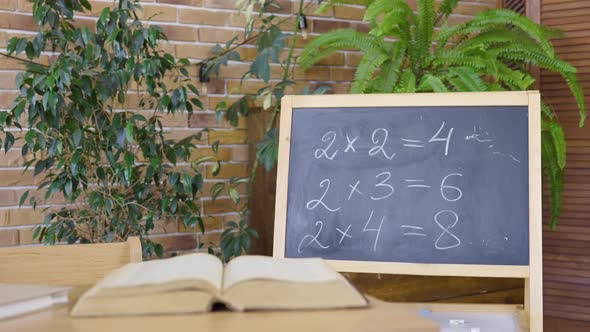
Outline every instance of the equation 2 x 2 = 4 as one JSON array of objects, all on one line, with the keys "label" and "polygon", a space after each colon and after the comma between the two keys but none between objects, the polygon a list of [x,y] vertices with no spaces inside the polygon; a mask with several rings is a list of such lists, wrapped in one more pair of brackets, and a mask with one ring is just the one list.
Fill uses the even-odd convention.
[{"label": "equation 2 x 2 = 4", "polygon": [[[360,136],[353,136],[345,135],[345,148],[335,146],[338,136],[335,131],[326,131],[320,140],[327,145],[325,147],[315,149],[314,156],[317,159],[325,158],[329,160],[333,160],[339,154],[341,150],[345,153],[357,153],[356,144]],[[374,146],[367,152],[371,156],[383,155],[386,159],[391,160],[396,156],[396,152],[388,151],[389,131],[384,128],[376,128],[371,135],[371,141]],[[444,121],[438,130],[426,143],[440,142],[445,142],[445,147],[444,154],[446,157],[449,153],[449,147],[454,128],[450,128],[447,133],[446,138],[442,133],[446,123]],[[421,140],[401,138],[400,142],[403,147],[410,148],[424,148],[426,144]]]}]

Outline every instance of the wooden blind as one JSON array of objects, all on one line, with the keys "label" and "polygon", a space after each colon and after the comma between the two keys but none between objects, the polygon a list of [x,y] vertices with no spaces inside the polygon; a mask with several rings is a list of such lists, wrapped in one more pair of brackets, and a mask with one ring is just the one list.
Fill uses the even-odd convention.
[{"label": "wooden blind", "polygon": [[524,15],[526,12],[526,0],[504,0],[503,3],[503,8],[508,9],[510,9],[520,14]]},{"label": "wooden blind", "polygon": [[[568,144],[567,166],[565,183],[564,206],[562,217],[556,231],[544,230],[544,276],[545,316],[584,321],[590,321],[590,124],[583,128],[578,127],[579,116],[575,102],[562,78],[557,74],[541,71],[540,75],[542,95],[553,107],[557,112],[560,122],[564,125]],[[590,99],[590,21],[590,1],[541,0],[540,12],[541,24],[564,30],[564,38],[554,40],[556,51],[561,58],[570,62],[579,69],[579,78],[584,89],[588,108]],[[545,210],[545,217],[549,216],[549,211]]]}]

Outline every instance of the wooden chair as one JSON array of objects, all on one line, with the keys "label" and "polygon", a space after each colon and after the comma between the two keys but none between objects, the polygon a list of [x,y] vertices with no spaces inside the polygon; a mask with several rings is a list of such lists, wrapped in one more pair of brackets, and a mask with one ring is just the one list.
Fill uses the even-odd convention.
[{"label": "wooden chair", "polygon": [[131,237],[125,242],[120,243],[82,244],[26,247],[0,248],[0,283],[29,284],[37,284],[61,286],[73,286],[92,285],[112,270],[131,262],[142,262],[142,252],[141,243],[138,237]]}]

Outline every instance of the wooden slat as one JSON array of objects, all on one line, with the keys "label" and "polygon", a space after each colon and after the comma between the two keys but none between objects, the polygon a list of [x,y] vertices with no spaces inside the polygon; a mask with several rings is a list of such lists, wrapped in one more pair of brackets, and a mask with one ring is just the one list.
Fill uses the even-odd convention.
[{"label": "wooden slat", "polygon": [[[590,214],[590,128],[579,129],[578,108],[563,78],[557,73],[541,70],[541,89],[543,97],[555,110],[564,128],[568,144],[563,213],[557,230],[551,231],[546,227],[543,234],[544,276],[544,292],[545,316],[558,318],[561,320],[547,320],[544,331],[582,331],[584,325],[575,321],[590,322],[590,227],[588,223]],[[561,0],[541,0],[541,24],[561,29],[565,32],[564,38],[554,40],[556,53],[563,59],[577,67],[579,80],[586,97],[587,108],[590,108],[590,59],[588,55],[590,51],[590,0],[579,1]],[[544,213],[546,223],[550,212],[548,204],[545,204]],[[544,187],[544,200],[548,201],[549,194],[548,187]]]}]

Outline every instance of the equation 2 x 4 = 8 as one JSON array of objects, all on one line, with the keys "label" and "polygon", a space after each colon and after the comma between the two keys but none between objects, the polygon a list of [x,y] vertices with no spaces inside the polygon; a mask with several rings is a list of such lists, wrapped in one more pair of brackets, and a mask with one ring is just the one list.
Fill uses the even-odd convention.
[{"label": "equation 2 x 4 = 8", "polygon": [[[367,185],[363,185],[359,179],[354,183],[348,183],[346,189],[348,193],[346,201],[354,200],[358,195],[362,198],[369,197],[370,200],[375,201],[386,199],[394,195],[396,191],[391,179],[391,172],[385,171],[376,175],[374,183]],[[330,194],[331,180],[325,177],[319,184],[320,189],[324,189],[319,198],[309,200],[306,204],[307,210],[313,210],[320,207],[332,212],[340,211],[341,206],[333,205],[326,203],[329,199]],[[458,187],[449,184],[448,182],[454,178],[464,176],[459,173],[451,173],[442,178],[439,187],[441,197],[448,202],[455,202],[461,199],[463,195],[462,190]],[[404,179],[405,186],[410,189],[428,189],[433,187],[422,179]]]},{"label": "equation 2 x 4 = 8", "polygon": [[[367,152],[371,156],[383,155],[386,159],[391,160],[396,156],[396,152],[388,151],[389,131],[384,128],[376,128],[371,135],[371,141],[374,146]],[[327,145],[322,148],[317,148],[314,152],[314,157],[317,159],[325,158],[332,161],[340,152],[342,148],[335,146],[338,136],[335,131],[328,131],[322,136],[321,141]],[[440,142],[444,142],[445,146],[444,155],[447,156],[449,152],[449,146],[454,128],[449,129],[445,138],[442,133],[446,123],[444,121],[438,130],[426,143]],[[356,143],[360,136],[349,136],[347,133],[345,136],[346,140],[345,145],[347,146],[343,149],[343,153],[356,153]],[[425,143],[421,140],[411,139],[405,138],[401,138],[401,143],[403,147],[410,148],[425,148]]]},{"label": "equation 2 x 4 = 8", "polygon": [[[434,222],[440,231],[438,236],[434,242],[434,247],[438,250],[447,250],[461,246],[461,239],[451,231],[456,227],[459,221],[457,213],[451,210],[443,210],[436,213],[433,218]],[[337,227],[334,228],[339,234],[336,235],[337,243],[324,243],[321,239],[322,232],[324,228],[324,222],[319,220],[315,222],[315,233],[304,235],[299,243],[297,249],[299,254],[303,253],[307,248],[312,247],[322,249],[328,249],[341,246],[346,241],[353,241],[355,236],[360,237],[358,234],[354,234],[352,228],[353,224],[351,223],[344,229]],[[377,252],[382,229],[386,220],[385,216],[378,218],[374,218],[374,210],[372,210],[360,234],[370,233],[374,233],[374,237],[372,245],[372,251]],[[411,237],[416,236],[427,238],[423,226],[401,225],[400,228],[403,236]]]}]

